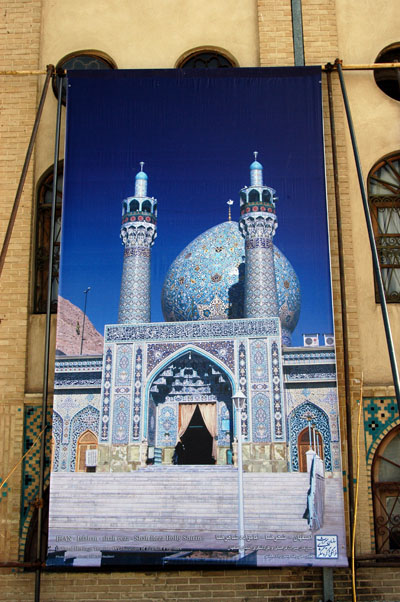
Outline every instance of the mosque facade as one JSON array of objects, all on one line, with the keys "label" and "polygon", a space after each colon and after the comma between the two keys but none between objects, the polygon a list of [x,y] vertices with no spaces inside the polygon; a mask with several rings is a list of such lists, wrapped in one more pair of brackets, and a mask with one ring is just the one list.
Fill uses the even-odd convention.
[{"label": "mosque facade", "polygon": [[[291,347],[291,335],[297,324],[301,307],[300,282],[290,262],[273,243],[279,216],[279,200],[274,189],[263,183],[263,168],[256,157],[250,168],[250,184],[240,191],[240,224],[230,220],[214,227],[199,236],[178,255],[168,271],[162,293],[163,323],[150,323],[150,291],[151,249],[157,234],[157,200],[147,193],[148,178],[142,166],[136,177],[134,195],[124,199],[120,234],[124,252],[118,324],[105,326],[104,356],[57,356],[56,362],[53,431],[53,471],[62,473],[80,471],[127,472],[152,465],[191,464],[229,465],[235,461],[236,415],[231,398],[240,391],[246,397],[241,416],[244,470],[248,472],[303,472],[307,470],[306,453],[311,447],[323,460],[326,473],[340,475],[341,470],[335,356],[332,334],[324,337],[325,344],[320,345],[318,337],[304,337],[304,347]],[[90,448],[96,451],[91,462],[87,460]],[[177,442],[184,449],[177,455]]]}]

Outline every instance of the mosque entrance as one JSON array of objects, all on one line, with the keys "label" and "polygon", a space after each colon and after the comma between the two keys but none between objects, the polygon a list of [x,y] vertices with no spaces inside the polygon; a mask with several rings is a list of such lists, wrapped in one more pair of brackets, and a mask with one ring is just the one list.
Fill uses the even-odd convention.
[{"label": "mosque entrance", "polygon": [[310,427],[305,427],[300,433],[298,437],[298,446],[299,468],[299,472],[307,472],[307,455],[306,455],[309,450],[313,450],[324,460],[324,449],[322,436],[319,432],[315,430],[311,431]]},{"label": "mosque entrance", "polygon": [[185,352],[164,366],[155,376],[150,387],[149,395],[147,439],[149,447],[154,448],[154,463],[173,464],[203,464],[227,463],[227,450],[231,449],[233,434],[232,388],[229,377],[222,367],[200,353],[193,349]]},{"label": "mosque entrance", "polygon": [[203,416],[198,405],[197,405],[187,428],[183,435],[181,436],[182,452],[176,463],[181,464],[192,465],[197,464],[206,465],[215,464],[215,460],[212,455],[213,451],[213,438],[205,423]]}]

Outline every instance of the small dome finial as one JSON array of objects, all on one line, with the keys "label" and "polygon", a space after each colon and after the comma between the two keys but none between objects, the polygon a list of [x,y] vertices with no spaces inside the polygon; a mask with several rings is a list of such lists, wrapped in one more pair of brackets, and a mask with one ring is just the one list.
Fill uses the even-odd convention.
[{"label": "small dome finial", "polygon": [[262,186],[263,184],[263,176],[262,174],[263,168],[262,164],[258,162],[257,158],[259,153],[258,154],[258,150],[253,152],[254,156],[254,160],[251,164],[250,166],[251,180],[251,186]]},{"label": "small dome finial", "polygon": [[145,197],[147,194],[147,182],[148,178],[147,174],[143,171],[144,162],[142,160],[140,163],[140,171],[136,173],[135,182],[135,196],[140,197]]},{"label": "small dome finial", "polygon": [[230,198],[227,202],[228,208],[228,220],[230,223],[231,219],[231,206],[233,205],[234,201],[231,199]]}]

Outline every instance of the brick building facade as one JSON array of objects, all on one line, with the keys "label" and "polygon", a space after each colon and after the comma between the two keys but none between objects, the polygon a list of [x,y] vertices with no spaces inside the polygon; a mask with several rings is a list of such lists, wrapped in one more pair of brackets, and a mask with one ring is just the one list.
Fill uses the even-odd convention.
[{"label": "brick building facade", "polygon": [[[59,0],[6,0],[2,4],[1,70],[36,70],[55,63],[72,52],[95,48],[111,57],[119,68],[172,68],[194,48],[217,49],[234,58],[239,67],[294,65],[292,13],[291,1],[249,0],[239,3],[223,0],[219,3],[171,0],[163,4],[149,0],[139,10],[136,2],[122,0],[112,9],[107,2],[63,3]],[[394,557],[389,561],[377,535],[376,486],[379,453],[396,435],[400,421],[396,406],[379,307],[375,300],[375,290],[367,237],[338,79],[332,74],[343,245],[347,332],[343,333],[342,309],[332,152],[326,77],[323,73],[323,90],[326,168],[342,442],[348,545],[350,550],[348,433],[352,436],[353,466],[357,466],[357,426],[361,399],[360,474],[356,544],[357,570],[357,600],[400,601],[400,571]],[[0,305],[0,333],[2,368],[0,396],[0,477],[3,481],[40,432],[45,316],[35,309],[35,272],[37,205],[40,183],[52,162],[56,100],[49,91],[34,156],[28,173],[1,280]],[[115,572],[42,573],[42,600],[157,600],[212,599],[316,601],[323,599],[322,569],[284,568],[228,571]],[[345,0],[301,0],[305,63],[323,65],[340,57],[345,64],[372,64],[383,49],[398,42],[398,13],[395,1],[369,3],[366,11]],[[1,239],[5,233],[35,115],[43,76],[1,75]],[[383,158],[399,152],[398,134],[393,126],[398,113],[398,100],[385,95],[377,86],[371,71],[356,71],[345,74],[365,178]],[[0,562],[18,562],[27,558],[26,546],[34,513],[33,503],[38,491],[38,451],[34,451],[20,466],[0,491]],[[0,600],[33,600],[34,574],[10,567],[0,569]],[[351,600],[351,573],[349,569],[334,570],[335,601]],[[398,342],[400,325],[398,303],[389,304],[394,340]],[[346,414],[345,366],[349,377],[347,405],[350,409]],[[347,338],[348,354],[343,346],[344,333]],[[351,429],[345,420],[351,416]]]}]

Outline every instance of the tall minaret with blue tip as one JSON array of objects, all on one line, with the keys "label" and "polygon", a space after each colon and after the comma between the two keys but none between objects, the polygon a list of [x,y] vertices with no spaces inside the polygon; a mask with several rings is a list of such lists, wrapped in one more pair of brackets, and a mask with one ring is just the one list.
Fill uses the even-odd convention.
[{"label": "tall minaret with blue tip", "polygon": [[244,318],[279,317],[279,307],[275,274],[273,238],[278,224],[275,209],[275,203],[277,199],[275,190],[263,185],[263,166],[257,160],[258,153],[254,152],[255,160],[250,166],[250,186],[242,189],[240,193],[240,215],[239,228],[245,240],[245,283],[244,306]]},{"label": "tall minaret with blue tip", "polygon": [[151,249],[157,234],[156,230],[157,212],[157,199],[147,196],[148,175],[143,171],[144,162],[140,162],[141,168],[135,178],[135,195],[123,200],[122,219],[120,234],[124,248],[124,257],[118,319],[118,323],[127,323],[150,322],[150,281]]}]

